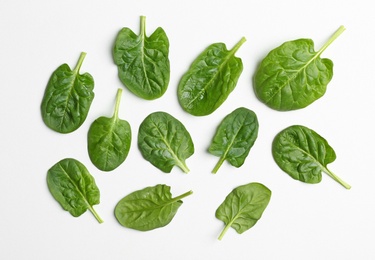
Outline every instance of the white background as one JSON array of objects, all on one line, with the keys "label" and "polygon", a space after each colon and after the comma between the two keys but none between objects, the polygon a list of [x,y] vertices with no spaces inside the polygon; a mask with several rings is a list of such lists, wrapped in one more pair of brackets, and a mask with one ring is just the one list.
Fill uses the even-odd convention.
[{"label": "white background", "polygon": [[[185,1],[150,0],[128,1],[49,1],[45,0],[21,1],[0,0],[0,58],[1,80],[0,110],[1,116],[0,227],[0,259],[257,259],[375,259],[375,234],[374,111],[374,75],[375,19],[372,1],[336,1],[332,0],[300,1],[193,0]],[[96,169],[89,160],[86,147],[87,131],[92,121],[101,115],[112,116],[117,88],[122,88],[111,53],[116,34],[123,27],[129,27],[138,34],[140,15],[146,15],[146,29],[148,36],[159,26],[163,27],[170,40],[171,81],[163,98],[153,101],[140,100],[124,88],[119,116],[131,123],[133,134],[132,146],[127,160],[114,172],[104,173]],[[255,97],[252,87],[252,78],[257,65],[268,52],[285,41],[301,38],[312,38],[318,50],[341,24],[348,29],[321,55],[334,61],[334,75],[324,97],[302,110],[290,112],[279,112],[269,109]],[[243,59],[244,69],[236,88],[224,104],[211,115],[204,117],[193,117],[182,110],[178,103],[176,91],[179,80],[196,56],[211,43],[224,42],[231,49],[244,36],[247,40],[236,54]],[[75,66],[81,51],[88,52],[80,72],[90,72],[95,80],[95,97],[86,121],[76,132],[64,135],[49,130],[41,120],[40,105],[47,82],[52,72],[63,63]],[[347,191],[324,173],[321,183],[314,185],[305,184],[292,179],[278,168],[271,155],[271,144],[274,136],[282,129],[293,124],[301,124],[313,129],[327,139],[336,152],[338,158],[327,167],[353,187]],[[179,119],[191,133],[195,146],[195,154],[186,161],[191,173],[183,174],[177,167],[169,174],[164,174],[142,158],[136,143],[139,124],[150,112],[165,111]],[[186,198],[172,222],[166,227],[147,232],[141,232],[121,227],[112,213],[118,201],[130,192],[160,183],[170,185],[174,197],[192,189],[194,194]],[[96,180],[101,192],[101,203],[94,207],[105,221],[99,225],[89,211],[77,219],[65,212],[49,193],[46,183],[46,171],[58,161],[67,157],[73,157],[85,164]],[[259,136],[243,167],[237,169],[225,163],[216,175],[210,173],[218,158],[208,154],[207,149],[217,126],[223,117],[241,105],[255,111],[260,122]],[[255,181],[265,184],[274,192],[270,203],[259,222],[251,229],[241,235],[230,229],[221,242],[216,240],[224,224],[215,218],[215,210],[232,189],[240,185]]]}]

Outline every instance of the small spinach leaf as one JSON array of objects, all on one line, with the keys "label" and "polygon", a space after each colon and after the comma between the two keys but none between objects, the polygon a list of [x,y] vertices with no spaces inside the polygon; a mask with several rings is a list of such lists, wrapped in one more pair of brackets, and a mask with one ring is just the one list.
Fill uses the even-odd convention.
[{"label": "small spinach leaf", "polygon": [[258,121],[255,113],[247,108],[242,107],[235,110],[224,118],[217,129],[216,133],[209,148],[209,152],[214,155],[221,157],[211,173],[216,173],[224,161],[227,160],[232,165],[236,167],[242,166],[252,147],[258,135]]},{"label": "small spinach leaf", "polygon": [[165,226],[171,222],[177,212],[178,208],[182,205],[181,199],[192,194],[192,191],[187,192],[177,197],[173,198],[172,197],[169,186],[160,184],[153,187],[148,187],[134,192],[126,196],[118,202],[115,208],[115,214],[116,218],[121,225],[130,228],[141,231],[147,231]]},{"label": "small spinach leaf", "polygon": [[234,49],[228,51],[224,43],[216,43],[209,46],[196,58],[186,73],[182,77],[178,86],[178,95],[179,103],[186,112],[196,116],[204,116],[212,113],[223,103],[234,89],[241,74],[243,69],[242,60],[234,55],[240,47],[247,39],[243,38],[232,48]]},{"label": "small spinach leaf", "polygon": [[79,70],[87,53],[82,52],[76,66],[72,71],[67,64],[60,65],[53,73],[47,85],[41,105],[41,111],[43,120],[49,128],[60,133],[69,133],[74,131],[82,125],[88,115],[89,109],[94,98],[94,81],[91,75],[87,73],[79,74]]},{"label": "small spinach leaf", "polygon": [[170,173],[174,165],[177,165],[185,173],[190,172],[185,162],[185,160],[191,156],[194,152],[194,145],[189,133],[181,122],[166,112],[154,112],[145,118],[139,127],[138,140],[138,145],[143,157],[156,167],[166,173]]},{"label": "small spinach leaf", "polygon": [[235,229],[237,233],[241,234],[254,226],[261,217],[269,202],[271,197],[271,192],[265,185],[258,183],[250,183],[238,187],[232,190],[221,205],[218,208],[216,212],[216,217],[225,223],[225,227],[222,231],[218,239],[221,240],[229,228],[231,227]]},{"label": "small spinach leaf", "polygon": [[332,78],[333,74],[333,64],[331,60],[327,59],[321,59],[320,55],[345,29],[342,25],[322,48],[317,52],[314,51],[314,42],[310,39],[300,39],[286,42],[271,51],[263,60],[258,68],[254,77],[254,89],[257,96],[261,101],[271,108],[282,111],[294,110],[303,108],[309,105],[324,95],[328,84]]},{"label": "small spinach leaf", "polygon": [[88,150],[89,156],[93,164],[99,169],[103,171],[112,171],[124,162],[129,152],[131,141],[131,128],[129,123],[125,120],[121,120],[118,116],[120,101],[121,99],[122,89],[118,89],[116,97],[116,101],[115,112],[111,118],[105,117],[99,117],[92,123],[88,132]]},{"label": "small spinach leaf", "polygon": [[48,170],[47,177],[47,181],[48,187],[53,197],[57,200],[64,210],[68,211],[72,216],[77,217],[83,214],[88,209],[95,217],[99,223],[103,222],[92,206],[100,203],[100,193],[94,179],[90,174],[87,169],[82,163],[75,159],[70,158],[66,158],[57,163]]},{"label": "small spinach leaf", "polygon": [[164,30],[160,27],[155,30],[150,37],[147,37],[145,31],[146,17],[141,16],[140,23],[140,35],[136,35],[133,31],[128,28],[123,28],[118,34],[114,45],[113,54],[114,61],[118,68],[118,74],[121,81],[131,92],[140,97],[147,100],[151,100],[161,97],[165,92],[168,86],[170,77],[170,64],[168,56],[169,52],[169,40]]},{"label": "small spinach leaf", "polygon": [[275,161],[279,167],[294,179],[307,183],[320,183],[322,176],[322,172],[326,173],[336,181],[347,189],[352,188],[327,168],[327,164],[333,162],[336,158],[335,152],[325,139],[314,131],[306,127],[298,125],[293,125],[281,131],[274,139],[272,146],[272,153]]}]

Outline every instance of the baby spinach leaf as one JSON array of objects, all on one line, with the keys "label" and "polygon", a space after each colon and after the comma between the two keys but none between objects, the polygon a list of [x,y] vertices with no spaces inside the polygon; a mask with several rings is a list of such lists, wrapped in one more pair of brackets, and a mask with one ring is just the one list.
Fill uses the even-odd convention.
[{"label": "baby spinach leaf", "polygon": [[87,53],[82,52],[76,66],[72,71],[67,64],[60,65],[53,73],[47,85],[41,105],[41,112],[44,123],[51,129],[60,133],[69,133],[74,131],[82,125],[88,115],[89,109],[94,98],[94,81],[91,75],[87,73],[79,74],[79,70]]},{"label": "baby spinach leaf", "polygon": [[235,229],[237,233],[241,234],[254,226],[261,217],[269,202],[271,197],[271,191],[267,187],[260,183],[251,183],[237,187],[232,190],[221,205],[220,205],[216,211],[216,218],[223,221],[226,227],[222,231],[218,239],[221,240],[229,228],[231,227]]},{"label": "baby spinach leaf", "polygon": [[224,43],[216,43],[209,46],[197,57],[188,70],[182,77],[178,86],[178,95],[179,103],[186,112],[196,116],[204,116],[212,113],[223,103],[234,89],[241,74],[243,69],[242,60],[234,55],[240,47],[247,39],[243,38],[232,48],[234,49],[228,51]]},{"label": "baby spinach leaf", "polygon": [[214,155],[221,157],[211,173],[216,173],[224,161],[226,160],[233,166],[238,167],[242,166],[252,147],[257,137],[259,127],[256,115],[254,112],[246,108],[242,107],[235,110],[224,118],[217,129],[215,135],[209,148],[209,152]]},{"label": "baby spinach leaf", "polygon": [[64,210],[68,211],[72,216],[77,217],[83,214],[88,209],[95,217],[99,223],[103,222],[92,206],[100,203],[100,193],[94,179],[90,174],[87,169],[82,163],[75,159],[70,158],[66,158],[57,163],[48,170],[47,177],[47,181],[48,187],[53,197],[57,200]]},{"label": "baby spinach leaf", "polygon": [[115,112],[111,118],[105,117],[98,117],[91,125],[88,134],[88,150],[89,156],[93,164],[99,169],[103,171],[112,171],[124,162],[129,152],[131,141],[131,128],[129,123],[125,120],[121,120],[118,116],[120,101],[121,99],[122,89],[118,89],[116,99]]},{"label": "baby spinach leaf", "polygon": [[303,108],[309,105],[324,95],[328,84],[332,78],[333,74],[333,64],[331,60],[327,59],[321,59],[320,57],[323,52],[345,29],[342,25],[317,53],[314,50],[314,42],[310,39],[300,39],[286,42],[273,50],[265,57],[258,68],[254,77],[254,89],[257,96],[261,101],[271,108],[282,111],[294,110]]},{"label": "baby spinach leaf", "polygon": [[275,138],[272,145],[272,154],[278,166],[294,179],[307,183],[320,183],[323,171],[347,189],[352,188],[327,168],[327,164],[333,162],[336,158],[335,152],[325,139],[314,131],[306,127],[298,125],[293,125],[281,131]]},{"label": "baby spinach leaf", "polygon": [[189,171],[185,161],[188,158],[194,153],[194,145],[189,133],[181,122],[166,112],[154,112],[145,118],[139,127],[138,140],[138,146],[144,158],[165,173],[170,173],[172,169],[175,165],[182,169],[183,172],[188,173]]},{"label": "baby spinach leaf", "polygon": [[169,40],[164,30],[160,27],[155,30],[150,37],[146,37],[146,17],[141,16],[140,21],[140,34],[136,35],[133,31],[128,28],[123,28],[118,34],[114,44],[113,55],[114,61],[118,68],[118,74],[121,81],[131,92],[140,97],[147,100],[152,100],[161,97],[165,92],[168,86],[170,78],[169,45]]},{"label": "baby spinach leaf", "polygon": [[192,191],[187,192],[177,197],[173,198],[172,197],[169,186],[160,184],[153,187],[148,187],[129,194],[119,201],[115,208],[115,214],[116,218],[121,225],[130,228],[141,231],[147,231],[165,226],[171,222],[177,212],[178,208],[182,205],[181,199],[192,194]]}]

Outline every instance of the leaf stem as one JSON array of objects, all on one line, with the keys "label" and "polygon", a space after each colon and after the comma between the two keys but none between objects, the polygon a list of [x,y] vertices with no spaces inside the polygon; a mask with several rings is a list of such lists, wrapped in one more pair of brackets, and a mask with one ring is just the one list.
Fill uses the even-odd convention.
[{"label": "leaf stem", "polygon": [[145,35],[145,32],[146,28],[145,30],[146,21],[146,17],[144,16],[140,16],[140,33],[141,35]]},{"label": "leaf stem", "polygon": [[338,38],[346,29],[344,26],[340,26],[338,29],[321,48],[318,52],[317,55],[319,56],[324,50],[328,48],[328,46]]},{"label": "leaf stem", "polygon": [[85,52],[81,52],[80,56],[75,68],[74,67],[74,72],[77,73],[78,73],[85,58],[86,54]]},{"label": "leaf stem", "polygon": [[350,185],[344,181],[332,172],[326,168],[325,167],[325,171],[327,174],[328,175],[332,178],[337,182],[347,189],[350,189],[351,187],[351,185]]},{"label": "leaf stem", "polygon": [[222,240],[223,237],[226,233],[230,227],[232,225],[228,224],[227,224],[220,234],[218,238],[218,240]]},{"label": "leaf stem", "polygon": [[238,43],[233,47],[231,51],[232,53],[236,53],[237,51],[241,46],[245,41],[246,43],[246,38],[244,37],[242,37]]},{"label": "leaf stem", "polygon": [[120,88],[118,88],[116,96],[116,101],[115,108],[113,116],[114,119],[117,119],[118,117],[120,103],[121,99],[122,89]]},{"label": "leaf stem", "polygon": [[90,210],[91,214],[92,213],[99,223],[103,223],[104,222],[98,214],[91,205],[87,208]]},{"label": "leaf stem", "polygon": [[213,174],[216,174],[219,169],[225,160],[225,157],[223,156],[222,155],[212,171]]},{"label": "leaf stem", "polygon": [[188,173],[190,171],[185,162],[178,160],[180,162],[176,165],[178,165],[184,173]]},{"label": "leaf stem", "polygon": [[177,201],[182,199],[194,193],[193,192],[191,189],[190,191],[189,191],[178,196],[174,198],[173,197],[173,201]]}]

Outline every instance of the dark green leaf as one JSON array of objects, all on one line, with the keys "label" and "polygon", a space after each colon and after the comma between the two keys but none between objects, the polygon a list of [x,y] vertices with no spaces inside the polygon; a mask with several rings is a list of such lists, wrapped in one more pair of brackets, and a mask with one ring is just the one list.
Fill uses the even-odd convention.
[{"label": "dark green leaf", "polygon": [[144,189],[136,191],[128,195],[119,201],[115,208],[115,215],[120,224],[123,226],[141,231],[148,231],[157,228],[163,227],[170,223],[174,217],[182,203],[181,199],[192,194],[192,190],[177,197],[173,198],[172,197],[169,186],[159,184],[153,187],[148,187]]},{"label": "dark green leaf", "polygon": [[220,157],[219,161],[216,165],[212,172],[215,174],[226,159],[232,166],[238,167],[242,166],[252,147],[257,137],[258,131],[258,123],[256,115],[254,112],[246,108],[241,107],[235,110],[224,118],[217,129],[215,135],[209,148],[209,152],[212,154]]},{"label": "dark green leaf", "polygon": [[231,227],[235,229],[237,233],[241,234],[254,226],[261,217],[269,202],[271,197],[271,192],[265,185],[258,183],[248,183],[250,184],[243,185],[236,188],[228,195],[224,201],[218,208],[216,212],[216,217],[224,222],[225,226],[218,239],[221,240],[229,228]]},{"label": "dark green leaf", "polygon": [[83,214],[88,209],[101,224],[103,221],[96,212],[92,206],[100,203],[100,193],[94,179],[90,174],[84,165],[75,159],[68,158],[60,161],[48,170],[47,177],[47,181],[48,187],[53,197],[59,202],[63,209],[69,212],[72,216],[77,217]]},{"label": "dark green leaf", "polygon": [[121,89],[118,89],[116,100],[115,112],[111,118],[105,117],[100,117],[91,124],[88,134],[88,150],[89,156],[93,164],[99,169],[105,171],[112,171],[124,162],[129,152],[131,141],[131,128],[128,122],[119,118],[118,114],[122,91]]},{"label": "dark green leaf", "polygon": [[244,37],[235,46],[232,50],[228,51],[224,43],[216,43],[209,46],[197,57],[188,70],[183,76],[178,86],[178,97],[180,104],[184,110],[193,115],[198,116],[202,116],[210,114],[216,110],[227,98],[232,91],[233,91],[242,72],[243,68],[242,62],[240,58],[235,57],[235,53],[246,40]]},{"label": "dark green leaf", "polygon": [[254,78],[254,89],[258,98],[268,106],[274,109],[282,111],[301,109],[309,105],[324,95],[328,84],[333,76],[333,64],[331,60],[327,59],[320,59],[322,53],[345,29],[342,25],[337,31],[321,49],[317,53],[314,49],[314,42],[310,39],[302,39],[286,42],[273,50],[265,57],[258,68]]},{"label": "dark green leaf", "polygon": [[118,33],[113,50],[113,56],[115,63],[118,67],[118,74],[121,81],[131,92],[140,97],[147,100],[151,100],[161,97],[167,89],[170,77],[170,65],[168,56],[169,52],[169,41],[167,36],[163,29],[159,27],[154,31],[150,37],[146,37],[145,17],[141,15],[140,24],[140,34],[136,35],[133,31],[128,28],[124,28]]},{"label": "dark green leaf", "polygon": [[182,169],[186,174],[189,170],[184,161],[194,153],[194,145],[190,135],[182,123],[172,116],[164,112],[155,112],[146,117],[139,127],[138,140],[138,145],[143,157],[155,166],[164,172],[167,173],[171,172],[172,168],[176,165]]},{"label": "dark green leaf", "polygon": [[41,106],[42,117],[46,125],[50,128],[61,133],[69,133],[74,131],[80,127],[85,120],[94,97],[93,88],[94,90],[94,81],[91,75],[87,73],[79,74],[79,70],[86,55],[83,51],[74,70],[71,70],[67,64],[63,64],[54,71],[47,85]]},{"label": "dark green leaf", "polygon": [[337,158],[335,152],[325,139],[314,131],[306,127],[298,125],[294,125],[282,130],[275,138],[273,142],[272,149],[273,156],[279,167],[293,178],[306,183],[320,183],[322,176],[322,172],[326,173],[336,181],[348,189],[350,189],[350,185],[346,183],[328,169],[326,165],[332,162]]}]

